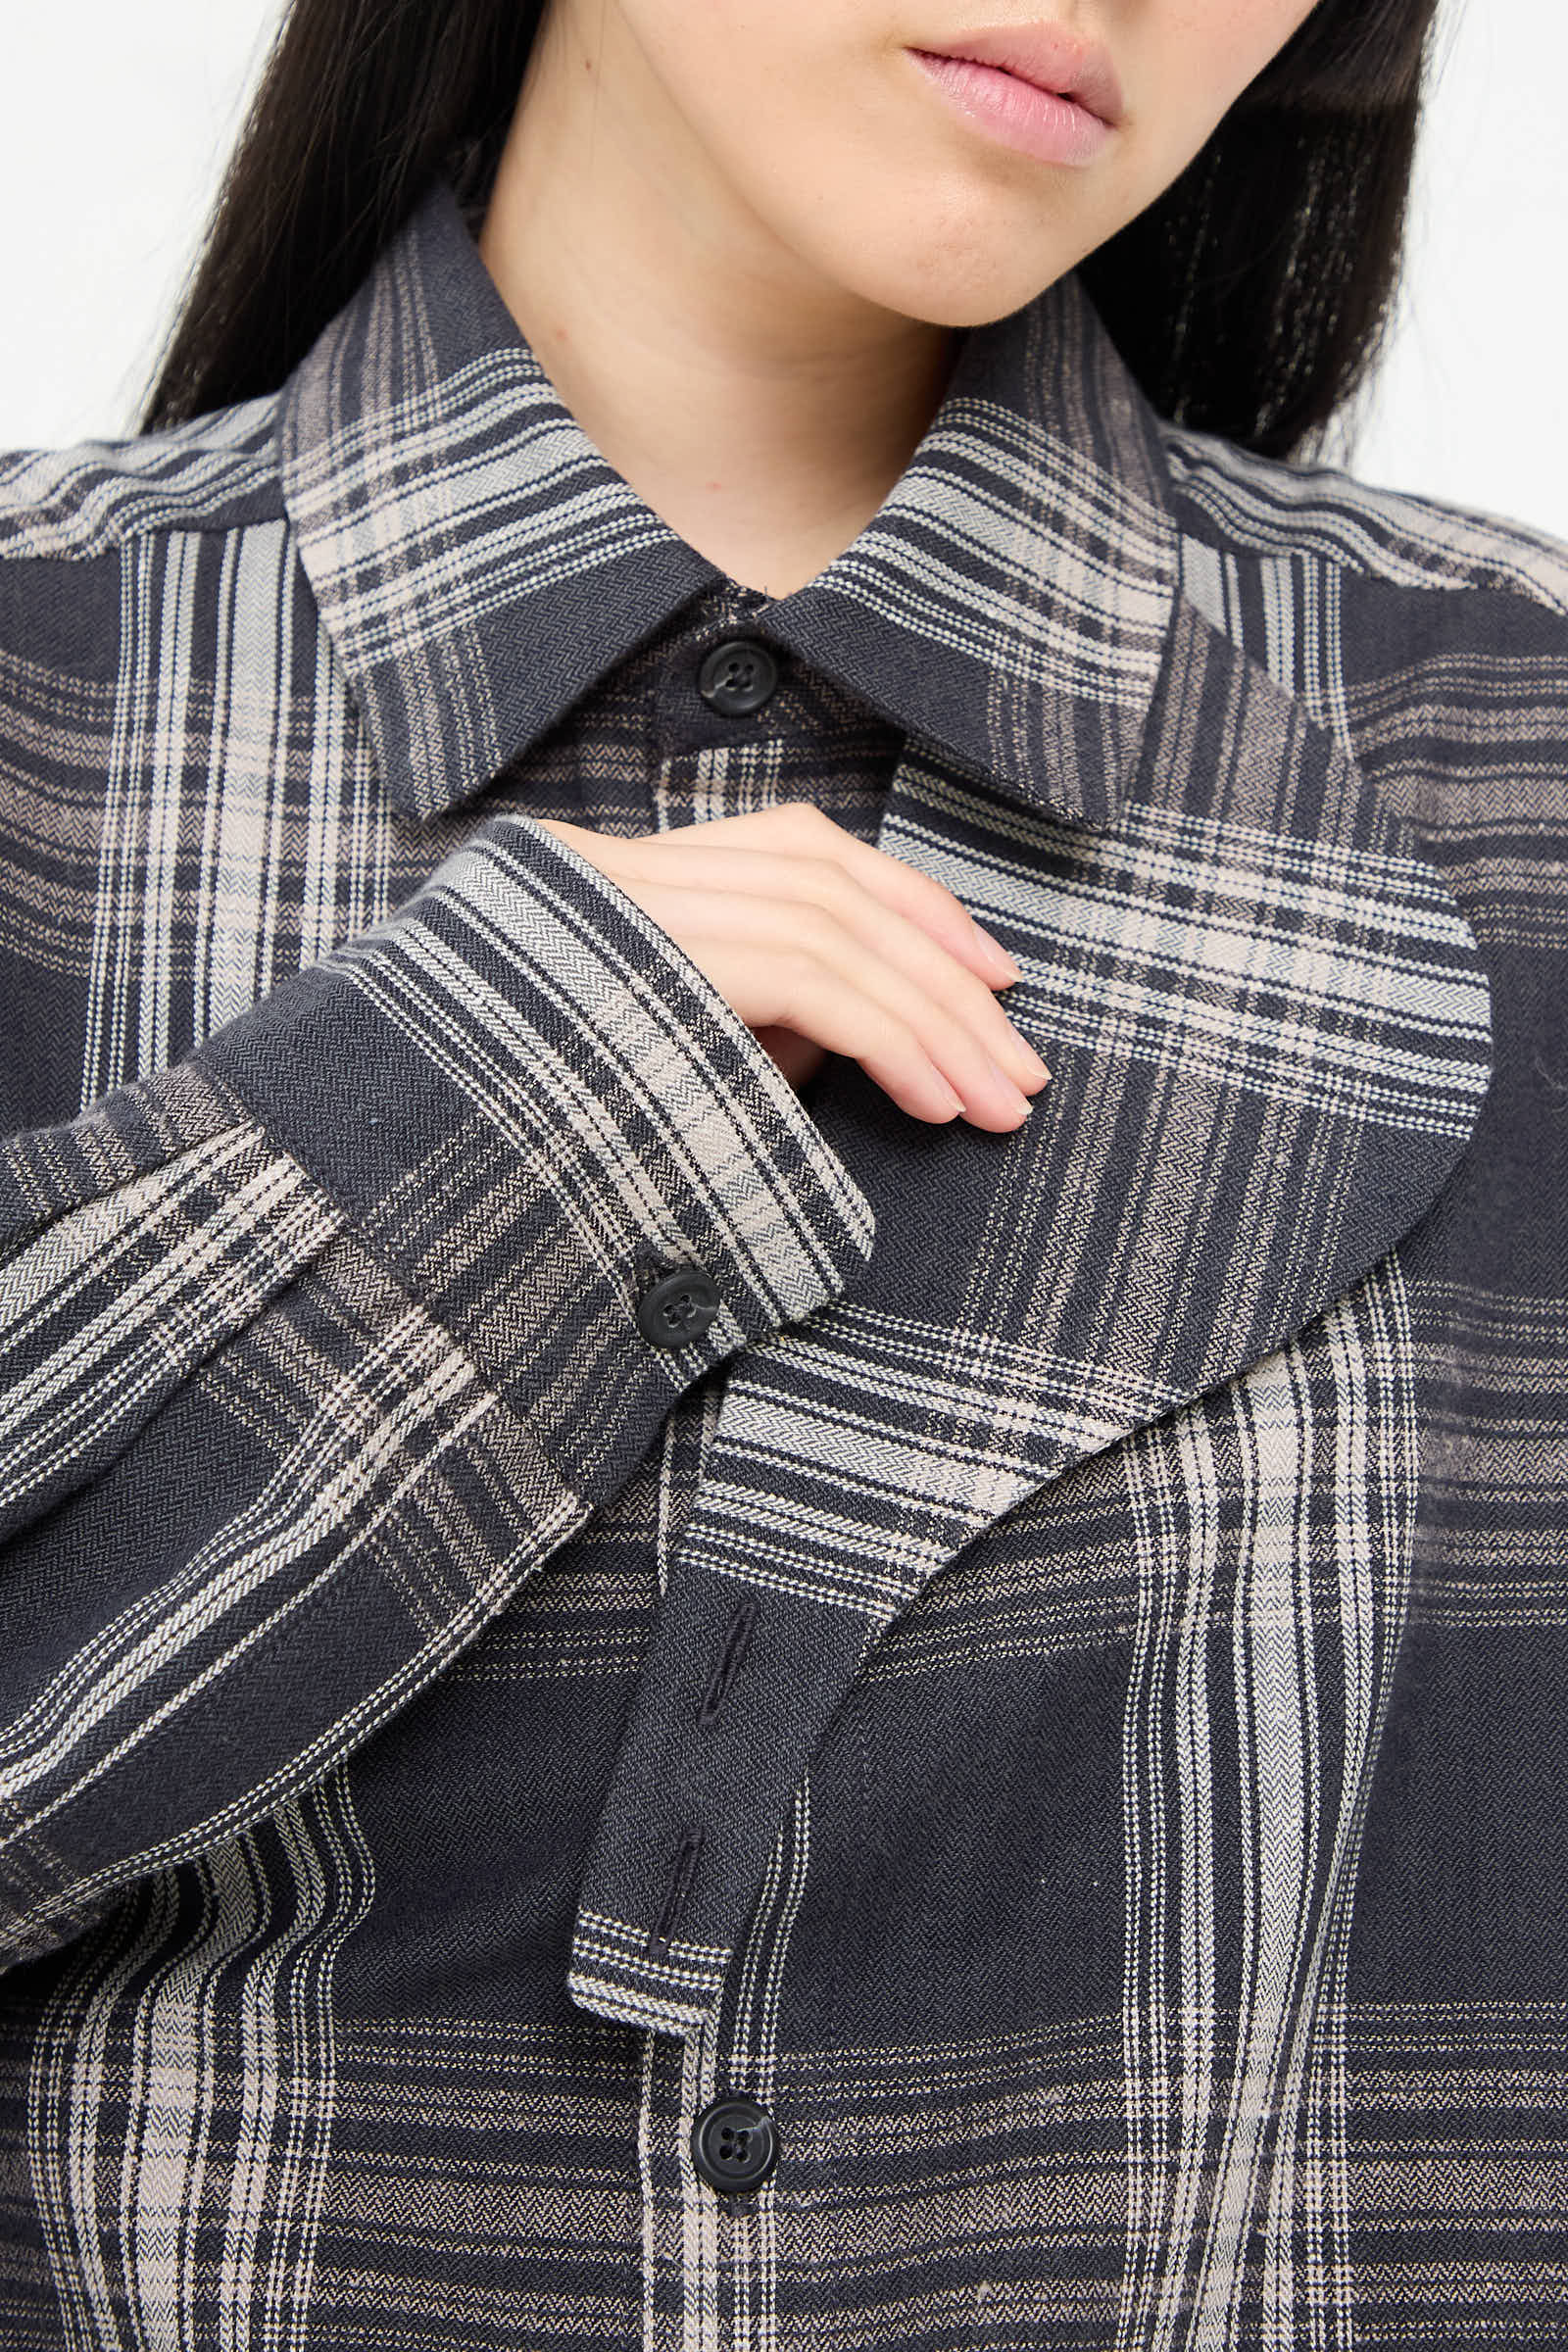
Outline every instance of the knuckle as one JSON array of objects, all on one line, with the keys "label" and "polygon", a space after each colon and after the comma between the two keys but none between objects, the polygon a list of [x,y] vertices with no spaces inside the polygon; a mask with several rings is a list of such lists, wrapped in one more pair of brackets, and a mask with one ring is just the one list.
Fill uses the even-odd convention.
[{"label": "knuckle", "polygon": [[782,984],[795,991],[814,983],[821,971],[820,960],[798,936],[776,945],[769,959],[775,975]]},{"label": "knuckle", "polygon": [[778,950],[774,963],[774,984],[781,1018],[797,1017],[804,1013],[816,996],[821,982],[822,968],[818,959],[799,944]]},{"label": "knuckle", "polygon": [[773,812],[780,829],[805,841],[821,844],[836,836],[840,830],[821,808],[811,802],[804,800],[793,800],[777,804]]},{"label": "knuckle", "polygon": [[934,907],[940,906],[949,909],[961,906],[955,893],[935,877],[916,867],[911,866],[907,869],[914,878],[914,886],[918,893]]},{"label": "knuckle", "polygon": [[808,954],[813,967],[825,961],[842,937],[842,926],[833,910],[824,905],[808,899],[791,910],[791,926],[797,949]]},{"label": "knuckle", "polygon": [[858,887],[841,865],[828,858],[806,858],[799,860],[801,887],[807,902],[840,919],[860,894]]}]

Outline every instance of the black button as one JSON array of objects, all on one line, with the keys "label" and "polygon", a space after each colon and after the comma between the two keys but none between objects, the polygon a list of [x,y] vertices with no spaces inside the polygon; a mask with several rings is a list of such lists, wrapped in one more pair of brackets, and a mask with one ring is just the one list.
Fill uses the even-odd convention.
[{"label": "black button", "polygon": [[639,1298],[635,1315],[642,1334],[654,1346],[674,1348],[701,1338],[708,1331],[720,1305],[719,1292],[710,1277],[699,1267],[688,1266],[663,1275]]},{"label": "black button", "polygon": [[749,2099],[728,2096],[711,2103],[697,2120],[692,2132],[693,2160],[698,2174],[715,2189],[727,2193],[745,2193],[758,2187],[774,2172],[779,2152],[778,2133],[769,2114]]},{"label": "black button", "polygon": [[757,710],[768,701],[778,681],[778,665],[768,647],[758,639],[740,638],[725,640],[711,649],[702,663],[698,681],[701,694],[716,710],[726,716],[744,716]]}]

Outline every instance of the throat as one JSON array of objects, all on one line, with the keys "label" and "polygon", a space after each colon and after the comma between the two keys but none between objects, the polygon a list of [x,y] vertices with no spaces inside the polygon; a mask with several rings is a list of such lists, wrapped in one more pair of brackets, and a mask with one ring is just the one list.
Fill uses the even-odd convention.
[{"label": "throat", "polygon": [[881,508],[899,477],[896,473],[819,518],[785,517],[760,510],[755,496],[727,495],[716,485],[707,485],[696,495],[642,479],[631,485],[682,539],[738,584],[779,601],[810,582],[853,543]]},{"label": "throat", "polygon": [[858,537],[861,523],[854,528],[784,540],[742,528],[727,531],[705,528],[700,535],[682,531],[689,544],[737,583],[778,602],[815,579]]}]

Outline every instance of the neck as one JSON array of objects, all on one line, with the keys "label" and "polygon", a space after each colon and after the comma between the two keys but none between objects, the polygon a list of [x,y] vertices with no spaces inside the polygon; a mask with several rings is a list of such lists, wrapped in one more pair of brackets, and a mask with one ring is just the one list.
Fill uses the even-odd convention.
[{"label": "neck", "polygon": [[871,306],[810,272],[714,177],[638,53],[585,55],[572,14],[551,10],[535,46],[478,244],[499,291],[567,408],[612,466],[675,531],[736,580],[776,597],[790,593],[845,549],[886,500],[933,416],[957,350],[955,331]]}]

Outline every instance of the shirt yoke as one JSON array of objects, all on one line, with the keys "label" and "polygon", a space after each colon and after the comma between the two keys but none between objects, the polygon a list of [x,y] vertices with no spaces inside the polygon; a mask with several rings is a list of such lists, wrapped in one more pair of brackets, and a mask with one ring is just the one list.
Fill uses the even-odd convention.
[{"label": "shirt yoke", "polygon": [[[1230,552],[1272,556],[1308,555],[1390,585],[1437,589],[1486,588],[1519,593],[1555,613],[1568,615],[1568,542],[1518,521],[1421,495],[1363,483],[1341,468],[1268,460],[1223,438],[1157,421],[1179,501],[1207,521],[1213,541]],[[64,448],[0,453],[0,558],[81,560],[104,554],[132,537],[176,530],[219,531],[283,516],[276,439],[281,393],[273,392],[143,436],[80,442]]]},{"label": "shirt yoke", "polygon": [[1276,557],[1315,557],[1375,583],[1419,590],[1488,589],[1518,594],[1557,615],[1568,615],[1568,543],[1520,522],[1415,494],[1365,484],[1337,467],[1302,466],[1260,457],[1221,438],[1161,422],[1158,426],[1177,498],[1189,512],[1183,520],[1227,553]]},{"label": "shirt yoke", "polygon": [[133,538],[163,531],[220,531],[283,516],[275,439],[280,396],[274,392],[145,436],[79,443],[66,448],[0,454],[0,559],[81,561],[102,556]]}]

